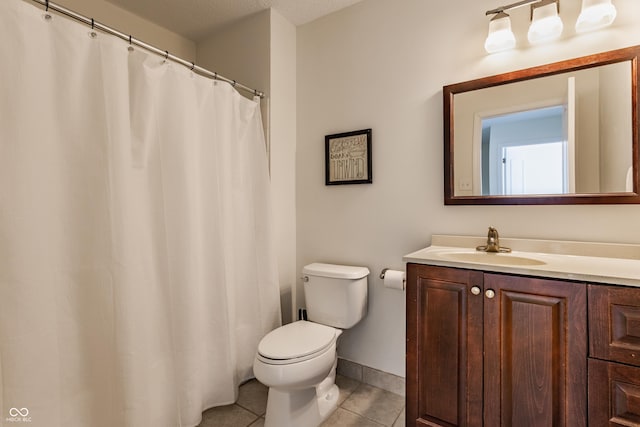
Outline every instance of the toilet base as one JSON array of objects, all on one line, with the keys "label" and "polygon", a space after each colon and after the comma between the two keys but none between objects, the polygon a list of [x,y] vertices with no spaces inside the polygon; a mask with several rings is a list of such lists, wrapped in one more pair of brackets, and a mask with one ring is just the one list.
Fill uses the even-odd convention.
[{"label": "toilet base", "polygon": [[335,364],[331,374],[316,387],[300,390],[291,390],[285,391],[274,388],[269,388],[265,422],[265,427],[317,427],[331,415],[336,409],[339,396],[339,389],[335,382]]}]

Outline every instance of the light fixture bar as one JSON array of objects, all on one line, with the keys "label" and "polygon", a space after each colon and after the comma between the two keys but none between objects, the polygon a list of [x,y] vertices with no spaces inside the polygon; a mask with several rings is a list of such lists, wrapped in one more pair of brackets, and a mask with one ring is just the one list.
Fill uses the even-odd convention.
[{"label": "light fixture bar", "polygon": [[499,13],[504,11],[509,10],[528,5],[541,2],[543,0],[521,0],[521,1],[510,4],[505,6],[501,6],[497,8],[490,10],[486,11],[486,16]]}]

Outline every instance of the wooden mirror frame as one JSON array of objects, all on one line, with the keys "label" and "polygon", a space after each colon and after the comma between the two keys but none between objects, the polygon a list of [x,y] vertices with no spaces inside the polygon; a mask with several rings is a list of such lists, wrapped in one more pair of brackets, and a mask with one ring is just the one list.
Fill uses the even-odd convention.
[{"label": "wooden mirror frame", "polygon": [[[554,63],[450,85],[443,86],[444,116],[444,185],[445,205],[539,205],[548,204],[553,205],[576,204],[640,204],[639,153],[638,145],[639,117],[638,101],[640,88],[638,70],[638,59],[640,55],[640,45]],[[576,193],[557,195],[502,196],[498,195],[480,196],[455,196],[454,167],[454,95],[460,93],[563,73],[616,63],[625,61],[631,61],[632,129],[632,166],[633,192],[607,193]]]}]

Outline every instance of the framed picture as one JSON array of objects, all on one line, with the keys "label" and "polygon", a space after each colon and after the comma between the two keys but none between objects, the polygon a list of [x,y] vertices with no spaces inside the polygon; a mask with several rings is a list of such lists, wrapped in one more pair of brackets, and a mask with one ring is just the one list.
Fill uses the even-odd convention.
[{"label": "framed picture", "polygon": [[325,185],[359,184],[368,183],[372,183],[372,158],[371,154],[372,144],[372,129],[366,129],[351,132],[329,135],[325,136]]}]

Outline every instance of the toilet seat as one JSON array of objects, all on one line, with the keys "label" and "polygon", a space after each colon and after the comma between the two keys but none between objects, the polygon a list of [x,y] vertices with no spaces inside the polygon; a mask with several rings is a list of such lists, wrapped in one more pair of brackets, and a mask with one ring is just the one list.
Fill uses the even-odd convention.
[{"label": "toilet seat", "polygon": [[338,334],[338,330],[332,327],[327,326],[307,321],[301,320],[278,328],[272,331],[261,340],[258,346],[257,358],[264,363],[282,365],[295,363],[314,358],[328,349],[335,343]]}]

